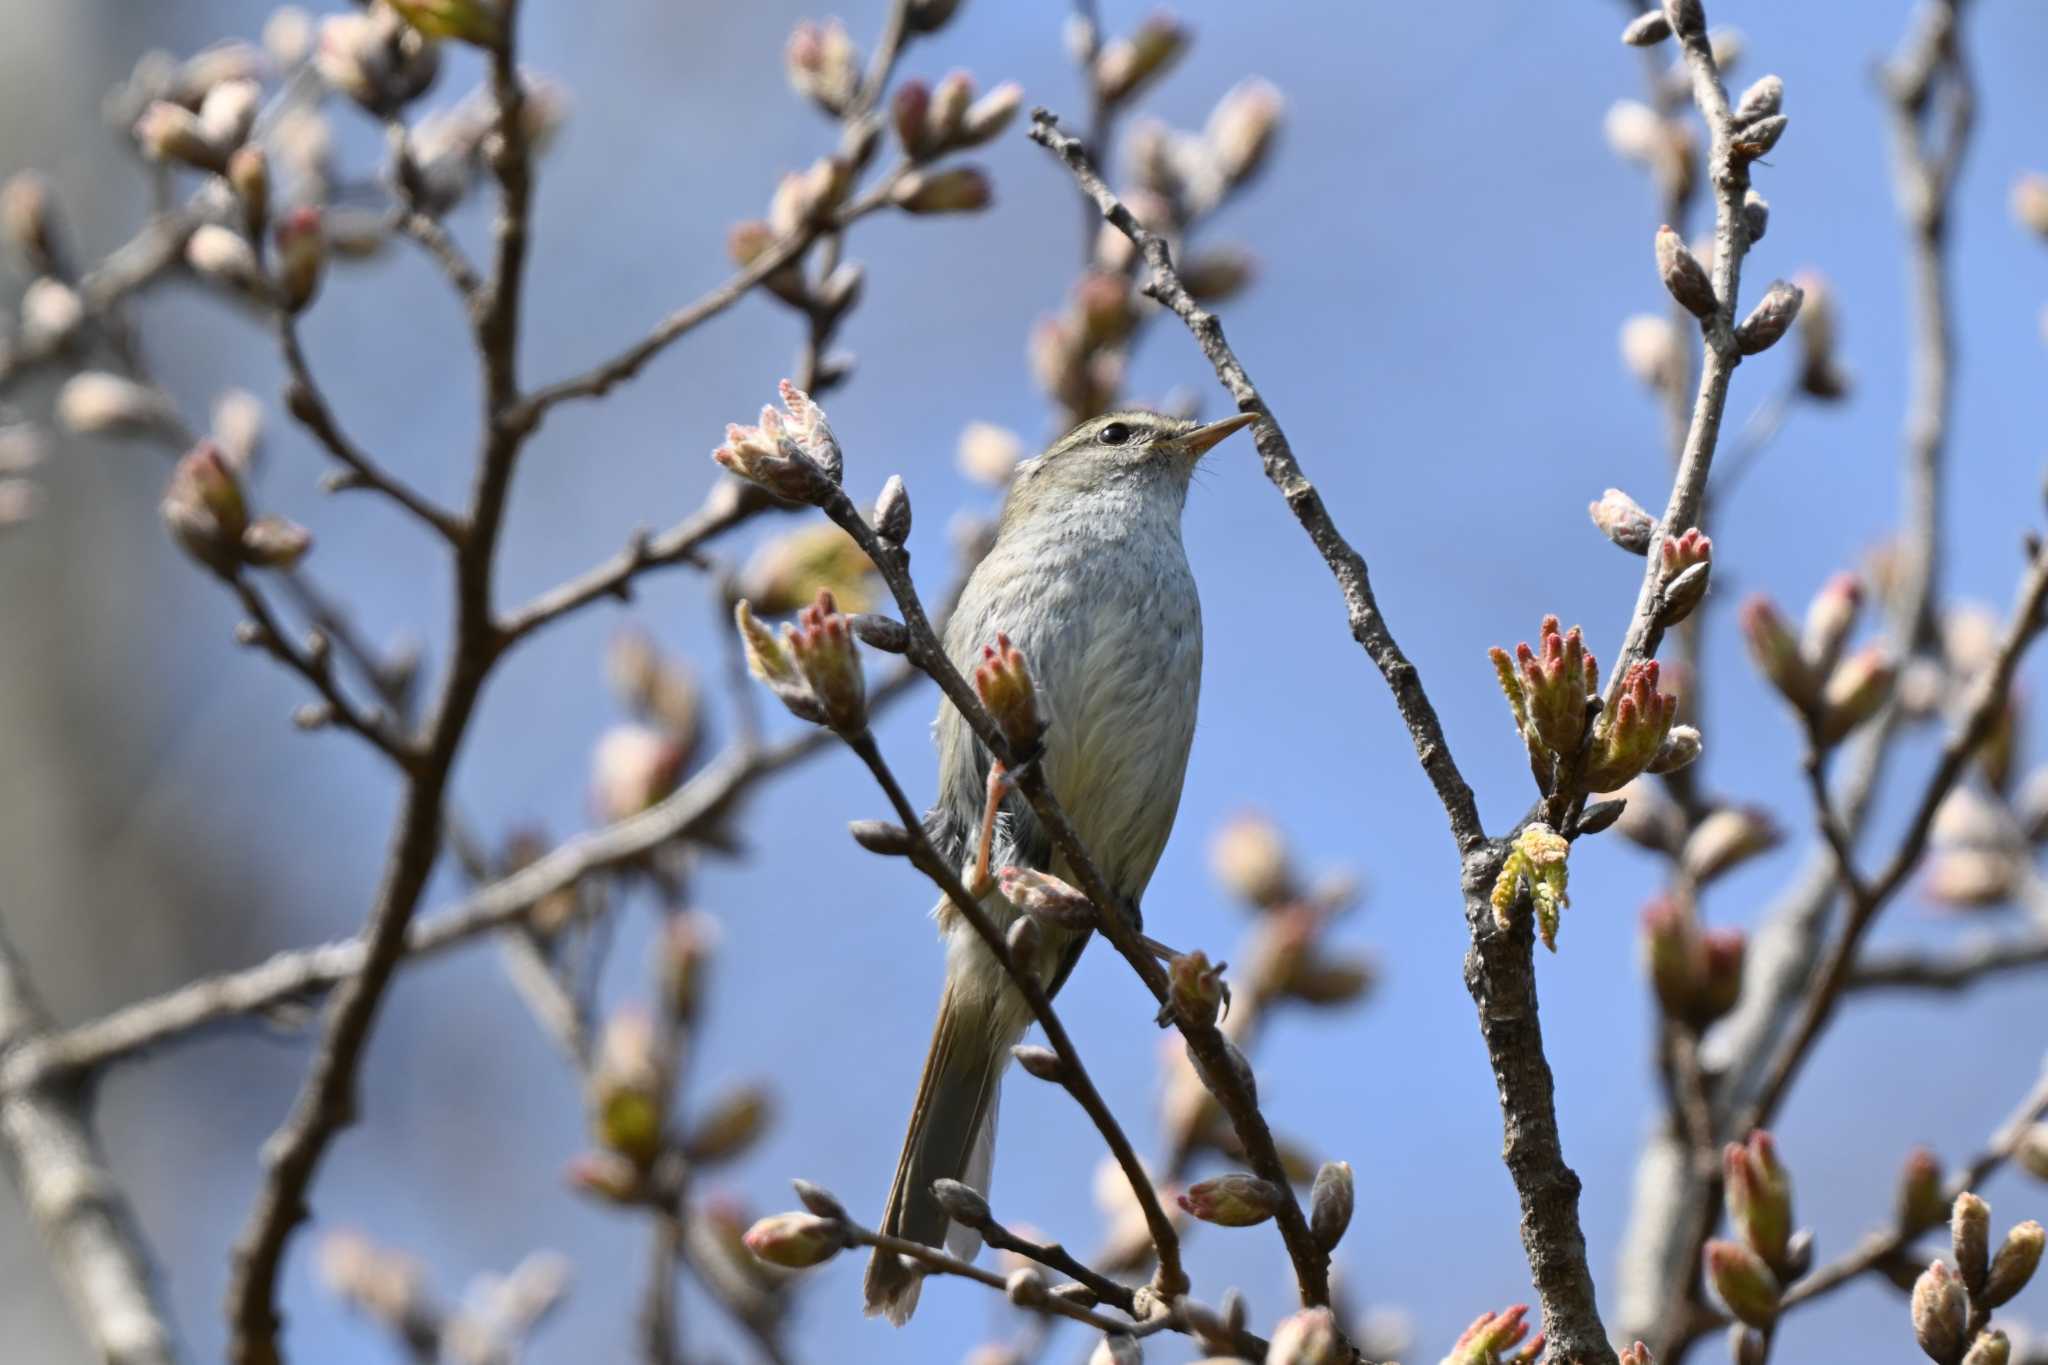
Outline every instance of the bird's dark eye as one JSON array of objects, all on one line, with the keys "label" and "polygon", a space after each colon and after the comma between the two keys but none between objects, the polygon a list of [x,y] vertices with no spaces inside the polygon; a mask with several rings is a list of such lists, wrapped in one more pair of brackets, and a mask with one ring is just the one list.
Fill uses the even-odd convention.
[{"label": "bird's dark eye", "polygon": [[1128,425],[1120,422],[1113,422],[1100,430],[1099,439],[1104,443],[1110,445],[1123,445],[1131,438],[1132,432]]}]

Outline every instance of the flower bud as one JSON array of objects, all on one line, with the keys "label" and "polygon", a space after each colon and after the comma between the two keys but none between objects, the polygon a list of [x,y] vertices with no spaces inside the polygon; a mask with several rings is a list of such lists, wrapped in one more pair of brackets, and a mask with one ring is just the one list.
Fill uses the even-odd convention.
[{"label": "flower bud", "polygon": [[1765,75],[1748,87],[1739,98],[1733,113],[1736,123],[1747,123],[1779,113],[1782,106],[1784,90],[1782,79],[1775,75]]},{"label": "flower bud", "polygon": [[764,1218],[753,1224],[743,1237],[745,1247],[761,1260],[773,1265],[795,1269],[813,1267],[830,1259],[847,1244],[840,1223],[811,1214],[791,1212]]},{"label": "flower bud", "polygon": [[1250,1174],[1230,1173],[1194,1183],[1177,1198],[1179,1206],[1197,1219],[1224,1226],[1239,1227],[1256,1225],[1272,1217],[1286,1196],[1278,1186]]},{"label": "flower bud", "polygon": [[593,1151],[578,1155],[569,1162],[565,1174],[568,1184],[584,1193],[613,1204],[624,1205],[634,1202],[641,1194],[641,1172],[633,1163],[615,1153],[607,1151]]},{"label": "flower bud", "polygon": [[791,501],[809,501],[817,495],[816,480],[821,476],[834,484],[840,481],[844,458],[822,410],[786,379],[779,386],[787,414],[764,405],[757,426],[727,425],[726,443],[713,451],[714,460],[731,472]]},{"label": "flower bud", "polygon": [[857,734],[867,726],[865,683],[857,645],[847,618],[839,612],[831,591],[820,588],[816,601],[799,613],[799,625],[784,627],[784,645],[821,711],[823,722],[843,735]]},{"label": "flower bud", "polygon": [[244,226],[251,238],[259,238],[266,228],[269,209],[270,183],[267,156],[260,145],[248,144],[238,148],[228,160],[226,176],[242,209]]},{"label": "flower bud", "polygon": [[1911,1294],[1911,1318],[1916,1337],[1924,1352],[1932,1359],[1945,1365],[1956,1360],[1963,1351],[1969,1310],[1964,1286],[1942,1261],[1931,1263],[1915,1282]]},{"label": "flower bud", "polygon": [[785,71],[793,89],[836,118],[845,115],[857,96],[861,80],[861,56],[843,24],[835,18],[819,23],[804,20],[795,26],[785,48]]},{"label": "flower bud", "polygon": [[1317,1172],[1310,1197],[1310,1228],[1317,1245],[1325,1252],[1331,1252],[1341,1240],[1353,1216],[1355,1200],[1355,1183],[1351,1164],[1341,1161],[1324,1162]]},{"label": "flower bud", "polygon": [[198,116],[184,106],[158,99],[149,105],[135,123],[133,133],[144,156],[150,161],[178,163],[204,170],[217,171],[224,166],[224,154],[211,143],[202,130]]},{"label": "flower bud", "polygon": [[1029,667],[1022,653],[1013,646],[1006,635],[999,633],[994,645],[983,647],[982,660],[974,672],[973,683],[978,696],[1016,755],[1020,757],[1034,753],[1043,735],[1046,721]]},{"label": "flower bud", "polygon": [[1800,655],[1816,677],[1831,674],[1840,657],[1843,646],[1855,626],[1863,600],[1862,581],[1853,573],[1842,572],[1832,576],[1811,601],[1807,612],[1800,644]]},{"label": "flower bud", "polygon": [[1779,114],[1757,119],[1737,132],[1732,150],[1742,159],[1755,159],[1767,155],[1780,139],[1789,123],[1787,116]]},{"label": "flower bud", "polygon": [[1655,252],[1660,278],[1677,302],[1698,318],[1712,317],[1718,306],[1712,283],[1705,269],[1675,230],[1667,225],[1660,228],[1655,239]]},{"label": "flower bud", "polygon": [[1611,542],[1633,554],[1646,555],[1656,531],[1656,520],[1632,498],[1619,488],[1608,488],[1600,500],[1589,504],[1589,513],[1593,522]]},{"label": "flower bud", "polygon": [[1003,896],[1028,916],[1062,929],[1086,929],[1095,926],[1096,916],[1093,905],[1084,893],[1057,877],[1028,867],[1004,866],[997,874],[998,884]]},{"label": "flower bud", "polygon": [[1172,1010],[1185,1022],[1197,1026],[1213,1026],[1229,993],[1221,975],[1226,964],[1211,964],[1205,953],[1198,950],[1173,957],[1168,966],[1169,1000]]},{"label": "flower bud", "polygon": [[1732,1011],[1740,997],[1746,943],[1742,930],[1731,928],[1707,930],[1701,938],[1705,970],[1699,995],[1696,1018],[1702,1028]]},{"label": "flower bud", "polygon": [[1098,97],[1108,104],[1127,100],[1140,86],[1162,73],[1186,48],[1189,38],[1187,31],[1176,18],[1162,10],[1148,17],[1130,37],[1114,39],[1103,45],[1095,60],[1094,75]]},{"label": "flower bud", "polygon": [[910,532],[912,521],[912,509],[905,485],[899,475],[891,475],[877,498],[871,520],[878,534],[892,545],[903,546]]},{"label": "flower bud", "polygon": [[694,1016],[700,1007],[711,960],[719,937],[718,922],[702,911],[685,911],[664,918],[658,944],[660,980],[664,1006],[675,1018],[686,1020]]},{"label": "flower bud", "polygon": [[747,600],[741,599],[735,606],[735,623],[740,634],[750,673],[757,679],[778,690],[801,683],[794,664],[775,634],[756,619]]},{"label": "flower bud", "polygon": [[1586,721],[1588,696],[1598,689],[1597,660],[1584,648],[1581,631],[1576,626],[1567,634],[1560,633],[1558,617],[1552,615],[1543,618],[1537,651],[1524,643],[1518,646],[1512,663],[1505,652],[1496,648],[1490,654],[1520,731],[1530,749],[1540,785],[1548,792],[1552,762],[1569,763],[1577,756]]},{"label": "flower bud", "polygon": [[1783,835],[1769,813],[1759,808],[1726,806],[1718,808],[1701,820],[1686,840],[1681,856],[1681,868],[1695,885],[1702,885],[1733,867],[1775,847],[1782,841]]},{"label": "flower bud", "polygon": [[1603,716],[1596,728],[1584,780],[1588,790],[1601,791],[1616,790],[1644,770],[1660,753],[1677,711],[1677,697],[1657,690],[1662,666],[1654,659],[1632,665],[1623,679],[1621,694],[1611,712]]},{"label": "flower bud", "polygon": [[920,215],[978,211],[988,208],[993,201],[992,185],[984,171],[974,167],[954,167],[942,171],[909,173],[898,182],[891,195],[892,202],[907,212]]},{"label": "flower bud", "polygon": [[194,559],[223,576],[232,576],[243,557],[243,538],[250,525],[240,482],[213,442],[203,441],[178,461],[161,504],[161,515],[174,538]]},{"label": "flower bud", "polygon": [[909,79],[902,82],[892,98],[890,108],[891,123],[905,156],[914,162],[926,160],[938,149],[933,142],[929,118],[932,92],[929,86],[921,80]]},{"label": "flower bud", "polygon": [[2028,1220],[2012,1228],[1991,1261],[1985,1285],[1980,1296],[1985,1307],[1996,1308],[2008,1302],[2026,1286],[2036,1272],[2042,1258],[2045,1238],[2043,1226],[2038,1221]]},{"label": "flower bud", "polygon": [[604,1147],[646,1168],[662,1149],[666,1102],[665,1085],[656,1056],[652,1021],[639,1010],[625,1010],[614,1015],[606,1024],[589,1084],[594,1135]]},{"label": "flower bud", "polygon": [[812,1182],[795,1178],[791,1183],[797,1195],[808,1211],[819,1217],[835,1221],[844,1221],[847,1215],[842,1204],[831,1192]]},{"label": "flower bud", "polygon": [[1783,280],[1775,280],[1746,319],[1736,328],[1735,339],[1739,350],[1745,355],[1756,354],[1770,348],[1790,329],[1799,312],[1803,297],[1798,287]]},{"label": "flower bud", "polygon": [[1738,614],[1742,631],[1756,666],[1787,701],[1803,713],[1809,711],[1819,699],[1820,684],[1802,657],[1798,643],[1774,603],[1762,594],[1755,594],[1744,602]]},{"label": "flower bud", "polygon": [[1271,909],[1297,897],[1295,877],[1284,838],[1276,824],[1261,813],[1246,812],[1230,818],[1211,840],[1210,859],[1212,872],[1225,889],[1252,907]]},{"label": "flower bud", "polygon": [[941,80],[932,90],[926,111],[926,145],[935,150],[944,150],[956,145],[960,137],[968,109],[974,95],[974,84],[971,77],[963,71],[953,71]]},{"label": "flower bud", "polygon": [[1005,1280],[1005,1295],[1013,1305],[1021,1308],[1034,1309],[1042,1307],[1048,1299],[1048,1286],[1042,1273],[1034,1266],[1024,1265],[1012,1270]]},{"label": "flower bud", "polygon": [[1016,82],[1002,82],[968,107],[961,121],[957,142],[962,148],[979,146],[996,138],[1013,119],[1021,103],[1022,89]]},{"label": "flower bud", "polygon": [[672,794],[681,779],[682,752],[673,739],[660,731],[641,725],[619,725],[605,732],[592,753],[592,807],[601,823],[614,823],[642,813]]},{"label": "flower bud", "polygon": [[256,519],[245,528],[240,539],[240,552],[244,561],[256,567],[288,569],[296,565],[311,548],[312,535],[304,528],[281,517],[267,516]]},{"label": "flower bud", "polygon": [[1903,1232],[1914,1235],[1940,1224],[1949,1216],[1949,1203],[1943,1192],[1940,1167],[1932,1152],[1923,1146],[1910,1150],[1902,1169],[1896,1204],[1898,1225]]},{"label": "flower bud", "polygon": [[2048,1122],[2035,1122],[2026,1129],[2015,1149],[2014,1159],[2029,1174],[2037,1179],[2048,1181]]},{"label": "flower bud", "polygon": [[1957,1197],[1951,1209],[1950,1225],[1952,1248],[1959,1274],[1966,1288],[1973,1294],[1981,1293],[1988,1272],[1989,1258],[1989,1205],[1974,1193],[1966,1192]]},{"label": "flower bud", "polygon": [[1788,1174],[1779,1160],[1769,1133],[1759,1130],[1752,1133],[1747,1144],[1728,1143],[1723,1154],[1725,1199],[1730,1223],[1748,1245],[1774,1269],[1789,1273],[1787,1250],[1792,1230],[1791,1192]]},{"label": "flower bud", "polygon": [[175,406],[163,391],[102,371],[88,371],[75,375],[62,386],[56,398],[55,411],[58,423],[76,435],[153,435],[175,428],[177,421]]},{"label": "flower bud", "polygon": [[1707,1276],[1716,1293],[1735,1317],[1752,1326],[1767,1329],[1779,1312],[1780,1284],[1770,1268],[1751,1248],[1734,1242],[1713,1239],[1705,1245]]},{"label": "flower bud", "polygon": [[1343,1353],[1334,1315],[1327,1306],[1301,1310],[1282,1320],[1274,1331],[1265,1360],[1265,1365],[1338,1365]]},{"label": "flower bud", "polygon": [[773,1106],[768,1093],[758,1085],[747,1085],[726,1093],[711,1104],[684,1140],[684,1152],[694,1163],[715,1163],[743,1153],[765,1132],[772,1116]]},{"label": "flower bud", "polygon": [[977,1229],[988,1224],[992,1218],[991,1210],[984,1196],[970,1186],[958,1180],[941,1178],[933,1183],[932,1193],[949,1218],[965,1227]]},{"label": "flower bud", "polygon": [[186,263],[198,276],[242,292],[255,292],[260,286],[262,274],[254,248],[241,234],[225,226],[209,223],[198,226],[187,239],[185,251]]},{"label": "flower bud", "polygon": [[1285,101],[1276,87],[1263,79],[1250,78],[1233,87],[1216,105],[1205,125],[1204,140],[1225,185],[1235,187],[1250,179],[1264,165],[1274,141]]},{"label": "flower bud", "polygon": [[278,283],[287,311],[298,312],[309,304],[318,288],[326,254],[326,243],[321,210],[303,205],[289,213],[278,223],[274,233],[278,264]]},{"label": "flower bud", "polygon": [[[1660,775],[1676,772],[1697,760],[1704,748],[1700,732],[1692,726],[1679,725],[1672,727],[1645,770],[1650,773]],[[1580,832],[1585,832],[1583,819]]]},{"label": "flower bud", "polygon": [[1621,41],[1627,45],[1639,47],[1652,47],[1671,37],[1672,31],[1668,18],[1661,10],[1653,9],[1639,15],[1627,25],[1621,36]]},{"label": "flower bud", "polygon": [[2004,1332],[1999,1330],[1987,1330],[1977,1336],[1969,1351],[1964,1357],[1962,1365],[2008,1365],[2011,1358],[2010,1341]]},{"label": "flower bud", "polygon": [[1819,731],[1824,743],[1836,743],[1877,713],[1890,698],[1896,678],[1896,671],[1883,646],[1874,644],[1860,650],[1838,665],[1828,679],[1822,695]]},{"label": "flower bud", "polygon": [[1654,1355],[1644,1342],[1638,1341],[1624,1348],[1619,1352],[1619,1365],[1656,1365]]},{"label": "flower bud", "polygon": [[1026,1072],[1039,1080],[1062,1085],[1066,1077],[1066,1070],[1063,1062],[1051,1049],[1035,1045],[1018,1045],[1012,1049],[1012,1056]]}]

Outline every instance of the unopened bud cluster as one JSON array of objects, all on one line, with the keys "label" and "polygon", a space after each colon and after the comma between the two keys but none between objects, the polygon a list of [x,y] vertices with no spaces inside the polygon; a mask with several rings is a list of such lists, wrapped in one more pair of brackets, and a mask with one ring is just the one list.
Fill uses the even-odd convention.
[{"label": "unopened bud cluster", "polygon": [[1703,929],[1690,903],[1667,895],[1654,901],[1643,911],[1643,933],[1652,984],[1664,1014],[1699,1032],[1730,1012],[1740,996],[1746,942],[1739,928]]},{"label": "unopened bud cluster", "polygon": [[[1612,711],[1593,720],[1599,677],[1597,661],[1585,647],[1578,627],[1562,633],[1557,616],[1545,617],[1536,649],[1522,643],[1513,656],[1498,647],[1490,651],[1496,674],[1528,751],[1534,778],[1544,795],[1561,796],[1616,790],[1644,771],[1671,772],[1696,758],[1701,743],[1691,727],[1674,727],[1678,698],[1659,690],[1660,665],[1653,660],[1636,663],[1624,677],[1621,692]],[[1664,541],[1666,566],[1680,577],[1704,567],[1710,543],[1692,531],[1685,536]]]},{"label": "unopened bud cluster", "polygon": [[755,618],[745,598],[735,606],[735,620],[751,672],[796,716],[851,736],[867,728],[867,707],[864,676],[852,624],[839,610],[831,592],[821,588],[815,601],[799,613],[797,624],[784,624],[780,638]]},{"label": "unopened bud cluster", "polygon": [[839,484],[843,470],[843,456],[822,408],[811,401],[807,394],[785,379],[778,385],[785,412],[764,405],[757,426],[727,425],[726,442],[712,452],[713,459],[728,471],[790,501],[811,502],[823,494],[826,484]]},{"label": "unopened bud cluster", "polygon": [[1832,746],[1878,713],[1891,698],[1897,669],[1884,647],[1872,644],[1843,658],[1844,645],[1853,631],[1862,601],[1862,586],[1851,576],[1839,575],[1824,586],[1809,608],[1804,636],[1797,636],[1773,602],[1761,594],[1748,598],[1738,614],[1743,635],[1759,671],[1808,724],[1816,740]]},{"label": "unopened bud cluster", "polygon": [[1924,1353],[1939,1365],[1978,1365],[2010,1359],[2010,1345],[2004,1333],[1988,1329],[1991,1312],[2009,1302],[2033,1279],[2048,1241],[2041,1224],[2030,1219],[2013,1227],[1993,1251],[1989,1206],[1973,1192],[1957,1196],[1950,1212],[1950,1238],[1954,1267],[1940,1260],[1933,1261],[1914,1283],[1909,1304],[1914,1334]]},{"label": "unopened bud cluster", "polygon": [[1521,828],[1510,845],[1489,899],[1497,927],[1505,933],[1511,926],[1511,914],[1526,888],[1535,914],[1538,933],[1547,948],[1555,950],[1561,910],[1568,907],[1567,874],[1569,843],[1548,824],[1533,822]]},{"label": "unopened bud cluster", "polygon": [[238,473],[217,444],[206,439],[181,458],[174,470],[160,507],[163,519],[180,546],[197,561],[221,576],[230,579],[246,568],[288,568],[296,564],[311,546],[310,533],[283,518],[250,516]]}]

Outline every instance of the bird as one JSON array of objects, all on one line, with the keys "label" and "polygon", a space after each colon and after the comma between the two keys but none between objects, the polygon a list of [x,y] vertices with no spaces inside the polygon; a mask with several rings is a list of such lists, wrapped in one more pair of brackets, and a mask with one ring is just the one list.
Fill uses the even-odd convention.
[{"label": "bird", "polygon": [[[1014,472],[991,547],[969,577],[943,635],[945,654],[968,676],[999,635],[1026,658],[1047,727],[1038,763],[1123,914],[1133,918],[1174,824],[1196,724],[1202,653],[1200,602],[1180,526],[1192,474],[1207,450],[1255,418],[1243,413],[1208,424],[1134,409],[1089,418]],[[986,1196],[991,1178],[1000,1083],[1014,1047],[1031,1021],[1029,1005],[964,918],[943,896],[935,912],[946,952],[945,986],[880,1231],[972,1258],[979,1234],[951,1223],[932,1188],[936,1180],[958,1180]],[[989,787],[993,758],[955,707],[943,703],[933,727],[939,756],[938,796],[924,823],[935,847],[957,867],[1019,866],[1073,879],[1023,800]],[[865,1311],[902,1326],[915,1310],[923,1273],[896,1253],[877,1248],[864,1282]],[[1062,986],[1087,942],[1088,932],[1041,925],[1031,969],[1051,995]],[[1020,914],[997,890],[972,887],[1000,930]],[[1001,798],[991,839],[983,835],[987,807]]]}]

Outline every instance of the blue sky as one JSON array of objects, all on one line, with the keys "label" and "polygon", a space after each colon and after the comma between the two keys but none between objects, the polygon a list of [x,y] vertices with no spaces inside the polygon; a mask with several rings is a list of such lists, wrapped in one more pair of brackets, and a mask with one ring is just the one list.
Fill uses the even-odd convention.
[{"label": "blue sky", "polygon": [[[1654,196],[1600,135],[1614,99],[1641,95],[1643,70],[1616,40],[1624,7],[1187,4],[1193,53],[1149,102],[1196,127],[1242,76],[1262,73],[1283,88],[1288,128],[1267,176],[1208,238],[1249,244],[1262,264],[1256,287],[1224,311],[1233,340],[1340,525],[1369,559],[1384,607],[1496,829],[1527,805],[1527,772],[1484,650],[1531,636],[1546,611],[1610,658],[1634,599],[1639,571],[1588,526],[1585,503],[1611,484],[1660,507],[1669,484],[1660,413],[1620,366],[1614,335],[1628,313],[1664,306],[1651,261]],[[1245,925],[1207,876],[1206,838],[1233,811],[1259,806],[1280,820],[1310,867],[1357,869],[1367,907],[1335,932],[1378,960],[1374,998],[1349,1013],[1288,1013],[1255,1058],[1269,1114],[1280,1128],[1358,1169],[1358,1215],[1338,1259],[1360,1301],[1409,1311],[1433,1360],[1466,1319],[1531,1294],[1470,999],[1452,843],[1382,685],[1345,630],[1342,601],[1245,443],[1222,446],[1189,500],[1208,642],[1201,719],[1177,830],[1147,897],[1147,921],[1173,940],[1229,955]],[[1852,402],[1801,410],[1709,528],[1718,594],[1705,725],[1714,782],[1777,809],[1795,833],[1785,850],[1716,885],[1706,913],[1748,923],[1810,846],[1789,722],[1750,674],[1732,630],[1732,603],[1753,587],[1796,608],[1894,518],[1906,348],[1902,231],[1892,201],[1874,59],[1891,50],[1908,7],[1720,2],[1710,16],[1746,35],[1736,78],[1784,77],[1792,126],[1756,182],[1774,206],[1745,296],[1813,266],[1840,289],[1844,355],[1857,384]],[[155,530],[153,470],[126,452],[91,451],[53,482],[56,518],[116,526],[122,578],[94,599],[128,600],[133,659],[86,693],[94,705],[134,709],[122,742],[151,756],[115,839],[196,841],[262,903],[246,936],[195,934],[98,988],[74,965],[75,1009],[354,928],[368,904],[393,806],[390,780],[344,738],[295,735],[295,683],[230,646],[227,600],[179,563]],[[525,372],[535,380],[580,367],[724,276],[723,232],[760,212],[777,176],[830,146],[831,130],[785,92],[779,45],[805,9],[528,5],[526,54],[569,88],[574,113],[541,177]],[[938,990],[929,890],[909,871],[860,854],[841,831],[884,803],[850,756],[834,753],[749,803],[747,859],[707,871],[700,902],[726,922],[696,1091],[770,1075],[780,1123],[729,1179],[765,1212],[800,1174],[836,1190],[863,1217],[881,1204]],[[538,1341],[539,1360],[627,1349],[644,1237],[562,1187],[583,1126],[575,1088],[481,949],[407,973],[387,1008],[366,1073],[365,1122],[335,1148],[315,1198],[321,1224],[356,1224],[433,1266],[444,1289],[550,1245],[579,1267],[572,1301]],[[998,206],[982,218],[862,225],[849,252],[870,267],[866,298],[842,340],[860,358],[854,381],[829,404],[857,499],[901,473],[918,510],[913,546],[928,593],[941,588],[954,510],[990,499],[952,468],[957,432],[970,420],[1003,422],[1036,439],[1052,433],[1023,361],[1030,323],[1057,307],[1079,256],[1077,213],[1063,172],[1015,131],[987,154]],[[2012,226],[2004,197],[2018,171],[2048,164],[2048,9],[1973,6],[1967,39],[1981,83],[1980,128],[1958,193],[1954,289],[1964,344],[1951,463],[1948,584],[2003,609],[2019,567],[2019,533],[2039,524],[2047,251]],[[1889,1209],[1896,1166],[1916,1141],[1961,1159],[2003,1117],[2046,1043],[2036,985],[2007,981],[1964,1001],[1851,1004],[1821,1048],[1779,1131],[1822,1257],[1844,1250]],[[688,338],[605,404],[550,419],[521,473],[501,582],[509,601],[616,550],[636,523],[666,524],[695,507],[723,422],[743,419],[772,394],[800,338],[791,318],[762,299]],[[169,1264],[182,1327],[202,1358],[219,1346],[225,1249],[254,1189],[253,1148],[285,1109],[304,1047],[216,1039],[123,1074],[106,1089],[114,1158]],[[1572,906],[1555,956],[1538,963],[1567,1156],[1585,1181],[1584,1223],[1606,1299],[1628,1196],[1630,1161],[1654,1114],[1635,916],[1659,869],[1617,839],[1574,857]],[[463,322],[415,258],[399,255],[332,279],[305,327],[314,364],[359,440],[438,495],[463,488],[473,445]],[[599,654],[624,613],[610,603],[523,647],[491,684],[456,791],[492,827],[537,819],[559,832],[588,822],[584,791],[590,744],[616,717]],[[106,139],[54,130],[145,47],[255,31],[263,8],[86,6],[39,34],[50,68],[21,72],[53,140],[10,151],[131,215],[141,195]],[[274,439],[265,495],[320,536],[316,568],[378,636],[446,630],[442,569],[408,525],[362,500],[320,500],[315,453],[289,432]],[[1045,1086],[1007,1090],[995,1207],[1086,1248],[1098,1146],[1082,1114]],[[851,1257],[816,1276],[798,1340],[812,1359],[956,1360],[1012,1326],[990,1294],[935,1283],[904,1333],[859,1318]],[[1102,952],[1089,954],[1060,1005],[1107,1096],[1145,1148],[1153,1145],[1157,1037],[1140,987]],[[1078,112],[1055,5],[972,3],[906,72],[1022,82],[1027,102]],[[277,365],[249,320],[167,291],[145,311],[164,378],[195,413],[224,381],[272,394]],[[1785,1359],[1911,1358],[1903,1302],[1861,1286],[1801,1315],[1779,1337]],[[1236,1283],[1268,1322],[1290,1299],[1285,1261],[1270,1230],[1203,1230],[1189,1254],[1200,1290]],[[713,602],[686,574],[650,580],[630,614],[715,672]],[[299,1253],[287,1272],[295,1358],[356,1360],[373,1342],[318,1289]],[[1188,338],[1162,321],[1143,340],[1131,388],[1198,390],[1225,410]],[[927,695],[899,707],[881,728],[914,800],[932,793]],[[1790,348],[1743,365],[1730,415],[1738,421],[1787,380]],[[0,547],[90,577],[118,572],[80,544]],[[2040,1189],[2004,1177],[1988,1193],[2000,1226],[2040,1214]],[[1954,933],[1910,890],[1879,939]],[[643,991],[644,914],[621,935],[611,986]],[[726,1330],[693,1296],[688,1331],[709,1341]],[[838,10],[865,41],[879,3]],[[1899,770],[1926,771],[1930,750],[1905,749]]]}]

